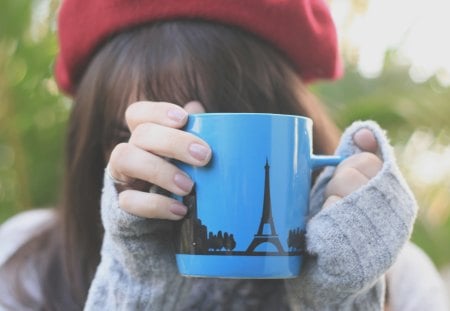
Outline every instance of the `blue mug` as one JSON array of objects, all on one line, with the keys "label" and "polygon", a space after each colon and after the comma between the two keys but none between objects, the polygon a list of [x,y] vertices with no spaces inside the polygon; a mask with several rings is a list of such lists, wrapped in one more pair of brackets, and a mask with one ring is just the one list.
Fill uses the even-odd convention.
[{"label": "blue mug", "polygon": [[340,163],[341,157],[312,155],[312,120],[306,117],[259,113],[205,113],[190,115],[185,130],[198,136],[209,144],[213,153],[210,163],[204,167],[196,167],[181,163],[176,164],[189,175],[195,183],[193,190],[189,195],[179,199],[188,207],[188,212],[184,219],[179,222],[176,250],[176,258],[179,271],[183,276],[198,277],[237,278],[291,278],[299,276],[305,247],[305,226],[308,210],[312,171],[317,168]]}]

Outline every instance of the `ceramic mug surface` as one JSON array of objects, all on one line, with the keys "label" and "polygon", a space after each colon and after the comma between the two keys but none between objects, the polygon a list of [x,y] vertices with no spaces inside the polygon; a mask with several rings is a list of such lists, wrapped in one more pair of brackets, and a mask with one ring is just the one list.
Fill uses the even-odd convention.
[{"label": "ceramic mug surface", "polygon": [[213,152],[211,162],[205,167],[195,167],[181,163],[176,164],[196,182],[194,188],[190,195],[180,198],[188,208],[188,213],[178,226],[179,231],[176,254],[178,269],[182,275],[197,277],[242,278],[290,278],[299,276],[305,245],[305,225],[308,208],[311,183],[311,174],[314,169],[328,165],[337,165],[342,159],[336,156],[317,156],[312,154],[312,121],[305,117],[286,115],[247,113],[206,113],[190,115],[185,130],[200,137],[209,144]]}]

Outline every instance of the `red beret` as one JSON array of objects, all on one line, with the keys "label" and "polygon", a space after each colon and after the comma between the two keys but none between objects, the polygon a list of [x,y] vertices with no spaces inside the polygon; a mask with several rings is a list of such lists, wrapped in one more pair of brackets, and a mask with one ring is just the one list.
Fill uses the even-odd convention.
[{"label": "red beret", "polygon": [[334,79],[339,77],[342,72],[338,51],[336,30],[328,8],[323,0],[64,0],[60,9],[58,20],[59,52],[56,62],[55,72],[57,83],[63,91],[73,95],[84,70],[97,47],[112,35],[126,28],[153,21],[183,18],[195,18],[222,23],[239,27],[259,37],[275,46],[291,60],[297,71],[304,81],[319,79]]}]

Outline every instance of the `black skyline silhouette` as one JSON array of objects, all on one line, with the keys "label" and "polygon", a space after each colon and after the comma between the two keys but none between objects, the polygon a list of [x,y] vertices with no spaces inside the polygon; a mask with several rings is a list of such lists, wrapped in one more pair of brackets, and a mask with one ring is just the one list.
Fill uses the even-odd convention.
[{"label": "black skyline silhouette", "polygon": [[[264,197],[261,217],[257,232],[245,251],[234,251],[237,245],[234,234],[220,230],[216,234],[212,232],[208,232],[208,228],[202,222],[198,217],[196,193],[196,188],[194,187],[190,194],[183,198],[183,202],[188,208],[188,212],[184,218],[178,224],[177,229],[179,237],[176,249],[179,254],[225,255],[261,256],[262,255],[281,256],[301,255],[304,251],[304,236],[305,232],[299,228],[289,230],[289,235],[287,239],[288,251],[284,250],[276,230],[275,223],[273,218],[270,194],[270,168],[268,159],[266,159],[265,169],[264,192]],[[269,243],[275,246],[278,251],[256,251],[256,248],[263,243]],[[264,232],[266,228],[270,228],[268,233]]]}]

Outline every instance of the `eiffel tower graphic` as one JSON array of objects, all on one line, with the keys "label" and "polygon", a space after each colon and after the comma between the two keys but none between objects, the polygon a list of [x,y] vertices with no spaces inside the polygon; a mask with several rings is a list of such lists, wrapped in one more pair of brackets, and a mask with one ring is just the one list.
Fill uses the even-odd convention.
[{"label": "eiffel tower graphic", "polygon": [[[258,230],[248,248],[245,253],[249,254],[253,253],[258,246],[263,243],[270,243],[274,245],[277,249],[279,254],[283,254],[284,251],[276,231],[272,214],[270,194],[270,176],[269,172],[270,166],[266,157],[265,172],[265,182],[264,195],[263,210]],[[264,234],[264,228],[270,226],[270,232]]]}]

